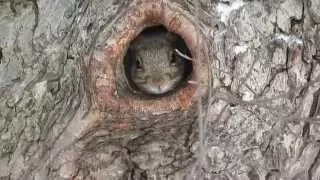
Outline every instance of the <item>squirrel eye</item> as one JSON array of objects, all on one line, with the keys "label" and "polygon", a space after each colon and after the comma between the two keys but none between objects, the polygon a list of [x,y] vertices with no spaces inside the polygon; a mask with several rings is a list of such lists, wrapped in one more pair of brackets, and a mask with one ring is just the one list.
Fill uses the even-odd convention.
[{"label": "squirrel eye", "polygon": [[136,68],[141,70],[142,69],[142,65],[141,58],[139,57],[137,57],[135,64],[136,62]]},{"label": "squirrel eye", "polygon": [[176,65],[176,57],[174,53],[172,53],[171,56],[170,65]]}]

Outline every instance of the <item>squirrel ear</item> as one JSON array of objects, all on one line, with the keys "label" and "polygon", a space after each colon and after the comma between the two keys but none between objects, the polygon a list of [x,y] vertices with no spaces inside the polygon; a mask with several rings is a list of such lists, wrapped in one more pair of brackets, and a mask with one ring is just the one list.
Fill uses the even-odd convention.
[{"label": "squirrel ear", "polygon": [[185,45],[185,44],[182,38],[178,35],[174,33],[170,32],[169,31],[166,35],[167,40],[170,42],[173,48],[179,49],[181,50],[186,48]]},{"label": "squirrel ear", "polygon": [[165,36],[165,37],[168,41],[173,43],[177,41],[179,39],[178,35],[175,34],[171,32],[167,32]]}]

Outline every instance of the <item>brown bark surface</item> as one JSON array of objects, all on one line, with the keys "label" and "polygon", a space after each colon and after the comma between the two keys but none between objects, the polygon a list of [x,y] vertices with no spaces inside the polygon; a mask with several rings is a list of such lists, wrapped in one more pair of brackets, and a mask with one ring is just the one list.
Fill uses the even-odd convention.
[{"label": "brown bark surface", "polygon": [[[320,13],[320,0],[272,0],[266,1],[250,0],[162,0],[170,7],[179,7],[176,13],[190,20],[197,29],[193,31],[203,35],[208,51],[197,50],[198,55],[208,57],[209,83],[201,87],[204,75],[197,79],[198,90],[202,88],[209,91],[206,96],[178,96],[175,106],[171,111],[165,99],[156,99],[165,111],[149,110],[147,112],[139,110],[128,113],[121,108],[116,110],[109,105],[114,103],[112,98],[98,99],[95,72],[95,60],[110,55],[105,50],[112,38],[123,32],[119,24],[126,13],[136,7],[137,0],[0,0],[0,180],[91,179],[102,180],[160,180],[164,179],[173,180],[187,179],[230,180],[316,180],[320,179]],[[199,98],[190,105],[184,105],[184,98]],[[107,106],[99,110],[99,105],[106,101]],[[188,32],[189,29],[184,27],[183,31]]]}]

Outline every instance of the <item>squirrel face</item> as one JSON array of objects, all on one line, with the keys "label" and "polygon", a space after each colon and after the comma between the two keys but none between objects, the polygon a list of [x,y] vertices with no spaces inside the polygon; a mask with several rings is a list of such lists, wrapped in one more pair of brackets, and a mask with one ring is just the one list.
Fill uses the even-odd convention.
[{"label": "squirrel face", "polygon": [[130,72],[132,81],[139,89],[148,94],[154,95],[158,95],[163,94],[172,90],[180,83],[184,76],[185,69],[183,59],[175,53],[174,49],[175,49],[174,45],[176,37],[167,33],[158,33],[156,34],[141,35],[136,39],[134,40],[130,48],[132,63],[130,67]]}]

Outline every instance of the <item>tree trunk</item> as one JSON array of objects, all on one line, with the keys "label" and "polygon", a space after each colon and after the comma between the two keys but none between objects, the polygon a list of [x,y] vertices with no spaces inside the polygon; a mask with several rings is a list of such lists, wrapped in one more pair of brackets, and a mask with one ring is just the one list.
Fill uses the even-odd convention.
[{"label": "tree trunk", "polygon": [[[316,180],[320,178],[320,0],[249,1],[241,0],[170,0],[157,1],[149,0],[74,0],[0,0],[0,180],[91,179],[123,180],[164,179],[210,179],[273,180],[277,179]],[[141,3],[161,3],[173,7],[170,11],[182,16],[176,23],[190,23],[197,29],[177,28],[177,32],[187,32],[182,35],[189,46],[194,47],[197,55],[208,58],[205,64],[195,65],[196,73],[200,74],[194,83],[198,86],[196,92],[203,88],[206,92],[200,95],[188,89],[176,97],[180,100],[162,98],[150,101],[150,106],[143,99],[140,105],[134,103],[130,108],[125,100],[121,100],[98,84],[98,77],[108,63],[106,59],[114,55],[108,48],[113,39],[125,32],[124,27],[132,21],[124,21],[126,14]],[[200,44],[189,44],[187,40],[193,33],[204,37]],[[112,82],[117,80],[111,65],[108,70]],[[115,38],[119,47],[121,39]]]}]

